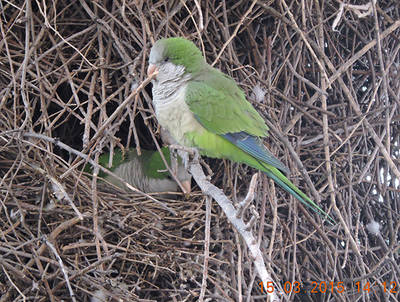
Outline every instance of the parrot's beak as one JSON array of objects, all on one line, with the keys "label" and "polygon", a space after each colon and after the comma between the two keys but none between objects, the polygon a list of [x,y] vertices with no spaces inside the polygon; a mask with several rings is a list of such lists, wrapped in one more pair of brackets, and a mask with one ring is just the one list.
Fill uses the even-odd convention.
[{"label": "parrot's beak", "polygon": [[191,180],[187,180],[189,181],[185,181],[181,182],[181,184],[184,190],[184,193],[187,194],[191,193]]},{"label": "parrot's beak", "polygon": [[158,67],[157,69],[156,65],[152,64],[149,64],[147,71],[147,75],[150,77],[153,73],[158,72]]}]

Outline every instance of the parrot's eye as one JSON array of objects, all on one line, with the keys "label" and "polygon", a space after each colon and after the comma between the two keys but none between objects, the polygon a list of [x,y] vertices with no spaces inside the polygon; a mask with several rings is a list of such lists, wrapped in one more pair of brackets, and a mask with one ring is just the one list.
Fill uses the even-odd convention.
[{"label": "parrot's eye", "polygon": [[165,63],[170,61],[170,58],[168,56],[164,58],[164,61]]}]

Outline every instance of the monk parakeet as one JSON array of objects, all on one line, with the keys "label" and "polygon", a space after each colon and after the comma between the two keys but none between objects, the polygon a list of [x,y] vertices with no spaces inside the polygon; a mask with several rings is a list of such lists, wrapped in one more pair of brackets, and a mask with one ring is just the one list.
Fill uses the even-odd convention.
[{"label": "monk parakeet", "polygon": [[285,165],[276,158],[272,154],[262,143],[261,138],[266,137],[269,129],[262,117],[246,99],[244,92],[239,88],[233,79],[208,64],[203,57],[201,51],[190,41],[179,37],[158,40],[152,47],[149,58],[148,75],[158,72],[152,83],[153,103],[157,119],[160,125],[168,131],[178,144],[197,149],[200,154],[216,158],[226,158],[236,162],[243,163],[262,171],[298,200],[322,215],[326,216],[333,221],[323,210],[289,180],[283,173],[290,173]]},{"label": "monk parakeet", "polygon": [[[113,157],[113,165],[110,169],[113,173],[120,177],[128,183],[145,193],[164,192],[174,192],[178,191],[179,187],[166,168],[159,152],[150,150],[141,150],[141,154],[139,157],[135,149],[129,149],[124,156],[120,149],[115,149]],[[191,187],[191,176],[186,170],[181,159],[178,157],[178,162],[176,176],[186,191],[190,193]],[[113,184],[123,189],[126,187],[117,179],[109,175],[102,174],[98,175]],[[99,157],[99,164],[108,168],[109,158],[109,154],[104,154]],[[169,148],[163,146],[162,152],[169,165],[171,164]]]}]

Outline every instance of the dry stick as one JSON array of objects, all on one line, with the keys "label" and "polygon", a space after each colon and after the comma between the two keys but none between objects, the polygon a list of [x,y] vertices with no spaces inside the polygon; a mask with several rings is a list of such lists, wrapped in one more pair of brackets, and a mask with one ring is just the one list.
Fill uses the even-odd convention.
[{"label": "dry stick", "polygon": [[204,29],[203,16],[200,4],[198,0],[194,0],[195,4],[199,14],[199,24],[198,28],[201,33]]},{"label": "dry stick", "polygon": [[[153,132],[149,126],[146,119],[143,120],[145,120],[145,124],[148,128],[154,142],[163,162],[163,163],[170,174],[174,180],[178,185],[184,194],[188,193],[190,192],[186,192],[185,188],[183,187],[181,182],[178,178],[176,173],[171,169],[170,165],[165,158],[165,157],[157,140]],[[143,118],[145,118],[144,114],[141,112]],[[170,146],[170,151],[172,147],[173,148],[174,147]]]},{"label": "dry stick", "polygon": [[[80,97],[79,99],[78,93],[81,88],[83,84],[79,87],[77,91],[73,78],[69,69],[68,62],[68,61],[63,54],[60,48],[59,47],[56,51],[61,61],[64,72],[66,78],[66,82],[68,82],[70,88],[72,93],[72,95],[69,101],[71,103],[73,99],[78,107],[79,108],[81,108]],[[49,37],[53,44],[57,44],[53,36],[49,35]]]},{"label": "dry stick", "polygon": [[[307,104],[302,104],[297,102],[289,97],[284,93],[283,93],[276,88],[272,88],[272,92],[274,93],[282,99],[293,105],[295,107],[300,111],[299,115],[304,116],[305,116],[316,123],[322,127],[322,122],[307,111],[305,108],[310,107],[308,108],[318,110],[319,113],[325,114],[329,115],[333,117],[336,117],[336,115],[330,112],[325,111],[320,108],[316,107],[311,104],[310,100],[305,103]],[[296,116],[295,116],[290,123],[288,127],[283,132],[287,134],[297,121]],[[343,142],[342,141],[341,137],[336,134],[333,130],[329,129],[328,130],[331,135],[335,137],[339,142]],[[319,94],[315,94],[315,96],[319,97]]]},{"label": "dry stick", "polygon": [[[387,75],[388,69],[385,73],[385,66],[382,55],[382,51],[381,40],[380,36],[379,23],[376,7],[376,0],[374,0],[373,6],[372,4],[374,18],[375,20],[375,30],[377,38],[376,37],[377,43],[377,48],[380,68],[382,75],[383,86],[384,104],[387,107],[386,112],[386,118],[388,118],[389,114],[389,101],[388,88]],[[386,147],[389,151],[390,145],[390,127],[388,122],[386,126],[387,130],[387,136]],[[369,3],[370,5],[373,3]]]},{"label": "dry stick", "polygon": [[[95,243],[96,249],[97,259],[100,260],[102,259],[102,255],[101,251],[100,242],[105,243],[104,239],[100,231],[99,231],[98,206],[99,204],[97,190],[97,176],[99,171],[99,167],[94,167],[94,175],[91,183],[92,203],[92,210],[93,232],[95,236]],[[95,161],[98,162],[99,153],[95,153]],[[104,244],[105,250],[108,254],[107,244]],[[103,272],[104,271],[104,267],[102,263],[100,267],[100,268]]]},{"label": "dry stick", "polygon": [[211,211],[211,202],[212,200],[210,196],[206,196],[206,212],[205,229],[204,250],[204,256],[203,273],[201,289],[199,298],[199,302],[203,302],[206,290],[207,284],[207,276],[208,268],[209,256],[210,234]]},{"label": "dry stick", "polygon": [[320,88],[311,81],[303,76],[300,75],[291,64],[289,60],[288,61],[287,59],[286,64],[294,75],[295,76],[307,85],[318,92],[322,95],[327,96],[328,94],[327,92]]},{"label": "dry stick", "polygon": [[310,53],[316,62],[319,67],[323,77],[324,78],[328,81],[329,81],[327,73],[322,63],[317,56],[314,51],[304,33],[299,27],[297,24],[295,19],[292,13],[286,3],[285,0],[281,0],[289,16],[292,22],[291,26],[292,25],[296,31],[301,37],[308,49]]},{"label": "dry stick", "polygon": [[[96,17],[96,16],[85,3],[82,4],[85,5],[85,10],[88,12],[92,19],[97,21],[101,24],[100,28],[105,32],[110,34],[114,39],[116,46],[115,46],[117,50],[120,54],[123,60],[128,67],[129,71],[129,75],[135,75],[134,66],[130,62],[131,60],[129,54],[125,50],[125,48],[119,40],[117,35],[114,32],[112,28],[108,23]],[[138,103],[139,95],[137,94],[134,101],[133,110],[128,110],[129,116],[131,120],[132,130],[135,142],[136,150],[139,156],[141,154],[140,141],[138,136],[136,127],[134,123],[134,119]],[[129,21],[126,17],[125,12],[125,2],[121,8],[123,20],[129,25],[129,28],[123,25],[112,15],[109,15],[113,22],[117,23],[124,28],[126,32],[130,32],[130,28],[135,34],[134,27]],[[109,14],[108,10],[104,10],[101,6],[96,6],[95,9],[97,12],[96,8],[103,9],[104,13]],[[136,82],[129,87],[133,90],[137,88],[137,84]],[[131,131],[129,131],[128,138],[128,146],[131,138]],[[143,61],[145,57],[145,51],[142,51]],[[144,74],[143,63],[142,68],[140,74]]]},{"label": "dry stick", "polygon": [[[99,199],[97,189],[97,176],[99,171],[99,167],[94,167],[94,171],[93,176],[91,183],[92,205],[93,211],[92,215],[93,227],[93,232],[95,236],[95,247],[98,261],[102,261],[103,257],[101,250],[101,243],[106,254],[106,256],[110,254],[99,225],[98,211],[99,203]],[[99,61],[101,81],[101,98],[103,101],[106,97],[105,88],[105,69],[100,67],[105,65],[105,60],[104,47],[102,37],[103,32],[100,30],[97,35],[97,39],[99,46]],[[98,76],[98,72],[96,70],[92,76],[88,99],[89,102],[87,111],[87,115],[85,117],[85,126],[90,124],[87,122],[91,121],[92,117],[94,93]],[[86,132],[86,136],[83,137],[83,149],[89,148],[89,142],[90,132],[88,127],[88,132]],[[95,153],[95,162],[98,163],[99,153]],[[104,271],[104,262],[99,265],[101,271]],[[102,115],[105,111],[101,110],[100,121],[102,121]],[[97,11],[97,7],[94,7],[95,11]],[[114,150],[111,148],[111,152]],[[104,109],[105,107],[100,108]],[[110,157],[112,157],[112,153]]]},{"label": "dry stick", "polygon": [[[139,99],[139,95],[136,95],[134,103],[133,110],[130,110],[129,112],[130,122],[132,126],[133,130],[134,139],[135,141],[136,151],[139,156],[141,155],[141,150],[139,136],[138,137],[136,126],[134,122],[136,112]],[[130,141],[130,133],[132,132],[129,132],[129,136],[128,141]]]},{"label": "dry stick", "polygon": [[[260,213],[260,219],[257,238],[257,245],[260,246],[264,232],[265,222],[266,217],[265,213],[266,213],[267,194],[262,194],[261,208]],[[251,293],[255,279],[257,274],[253,271],[252,270],[251,275],[250,282],[249,282],[246,294],[247,297],[246,302],[250,302],[250,301],[252,297]],[[267,179],[265,174],[261,174],[262,176],[262,189],[266,188],[266,183]],[[270,248],[272,249],[275,235],[274,228],[271,234]],[[272,270],[270,263],[267,264],[270,270]],[[277,216],[274,215],[274,222],[276,222]],[[275,196],[275,192],[273,189],[272,196]],[[271,254],[270,254],[268,259],[272,259]]]},{"label": "dry stick", "polygon": [[199,27],[197,25],[197,23],[196,23],[193,15],[192,12],[186,4],[184,1],[183,4],[191,18],[196,29],[197,34],[198,33],[200,41],[201,41],[201,43],[203,54],[205,53],[204,49],[204,45],[202,40],[201,37],[201,33],[200,33],[201,31]]},{"label": "dry stick", "polygon": [[[340,75],[344,72],[356,61],[377,44],[377,38],[367,44],[350,59],[338,69],[336,70],[334,66],[327,56],[320,50],[320,54],[324,59],[329,69],[332,71],[333,75],[329,79],[329,86],[334,80],[338,79],[340,86],[343,90],[346,97],[349,101],[351,106],[360,117],[362,113],[358,103],[355,100],[346,84]],[[364,124],[370,134],[375,142],[378,146],[388,165],[391,169],[398,179],[400,179],[400,172],[395,164],[391,158],[390,154],[380,140],[378,136],[372,126],[366,118]],[[380,34],[380,40],[385,38],[398,28],[400,27],[400,20],[398,20],[384,31]]]},{"label": "dry stick", "polygon": [[[145,124],[149,131],[154,143],[155,144],[157,149],[166,168],[172,177],[184,194],[188,193],[182,185],[181,181],[178,179],[177,174],[173,171],[165,158],[160,146],[151,128],[148,123],[148,119],[142,111],[140,111],[140,113],[143,119]],[[146,100],[149,106],[150,110],[154,117],[155,114],[153,109],[152,108],[152,104],[150,101]],[[169,146],[170,150],[175,148],[176,149],[180,149],[181,147],[179,146],[171,145]],[[151,73],[150,78],[152,78],[156,76],[156,72],[152,74]]]},{"label": "dry stick", "polygon": [[281,134],[281,132],[277,129],[275,125],[268,120],[265,121],[267,125],[274,134],[278,137],[279,141],[283,143],[290,153],[295,161],[300,171],[300,172],[305,179],[308,185],[318,202],[320,201],[320,197],[318,191],[316,190],[314,185],[307,171],[301,161],[297,153],[294,149],[292,145],[290,143],[287,137]]},{"label": "dry stick", "polygon": [[[356,183],[360,184],[364,178],[365,174],[369,171],[370,166],[375,159],[376,159],[376,155],[379,150],[379,146],[375,146],[375,148],[373,152],[369,155],[370,158],[360,174],[360,175]],[[395,103],[392,108],[392,110],[388,116],[390,120],[392,119],[397,108],[397,104]],[[380,137],[380,141],[382,141],[387,132],[386,127],[382,132]]]},{"label": "dry stick", "polygon": [[[328,124],[327,115],[324,114],[323,117],[324,129],[323,127],[324,135],[324,145],[326,165],[328,176],[328,181],[330,192],[330,197],[334,210],[340,221],[348,238],[349,238],[352,248],[357,255],[359,260],[363,265],[361,266],[361,270],[364,274],[367,268],[364,262],[358,245],[355,240],[338,207],[337,206],[335,196],[335,189],[333,183],[333,178],[332,176],[330,159],[329,148]],[[321,26],[319,37],[323,44],[319,44],[324,46],[323,39],[323,30],[322,26],[323,22],[321,17],[320,19],[320,28]],[[329,78],[326,82],[324,78],[321,82],[323,89],[327,89],[330,85]],[[324,110],[327,110],[326,97],[322,95],[322,105]],[[319,46],[315,45],[317,50],[321,53],[323,53]],[[334,68],[332,64],[330,67],[328,63],[328,68],[333,72]],[[360,109],[357,113],[361,115]],[[342,79],[340,77],[339,81]],[[335,252],[336,255],[336,249]]]},{"label": "dry stick", "polygon": [[[366,118],[364,121],[364,125],[378,146],[388,165],[396,176],[398,178],[400,178],[400,173],[390,156],[390,155],[381,141],[379,137],[376,133],[372,126]],[[339,83],[344,92],[346,97],[349,101],[352,108],[358,115],[362,115],[362,113],[358,103],[354,99],[351,93],[341,77],[339,77]],[[342,224],[347,235],[350,235],[350,231],[338,209],[336,207],[335,211],[339,214],[338,216]],[[400,20],[383,32],[381,37],[383,39],[384,33],[388,33],[390,29],[396,28],[400,26]],[[353,249],[358,251],[358,256],[361,257],[361,255],[358,250],[356,242],[352,240],[351,241],[352,237],[350,236],[351,243],[353,247]],[[328,67],[334,69],[333,65],[330,61],[326,61],[328,62]],[[375,46],[376,41],[375,39],[374,41],[369,43],[369,46],[372,42]]]},{"label": "dry stick", "polygon": [[[356,53],[348,60],[344,63],[336,70],[334,66],[324,52],[320,51],[319,46],[310,40],[309,42],[311,43],[318,53],[325,61],[328,67],[333,73],[331,77],[329,77],[329,87],[334,81],[338,80],[342,88],[347,86],[346,85],[341,78],[341,75],[347,71],[350,67],[366,53],[376,45],[377,41],[375,39],[367,44],[360,50]],[[399,27],[400,27],[400,20],[398,20],[387,29],[381,33],[380,38],[381,40],[385,38],[389,35]],[[301,117],[304,114],[300,113],[293,117],[291,123],[285,129],[284,133],[288,132]],[[307,102],[307,104],[312,104],[318,99],[320,94],[316,92]],[[358,110],[357,114],[361,115],[360,110]],[[358,105],[354,106],[357,107]]]},{"label": "dry stick", "polygon": [[[328,79],[328,88],[334,80],[338,79],[339,83],[345,94],[347,98],[350,102],[351,107],[355,110],[358,115],[363,115],[358,104],[357,104],[348,88],[341,77],[341,74],[349,68],[356,61],[361,57],[370,49],[377,44],[377,38],[366,45],[344,64],[340,68],[336,70],[334,66],[331,62],[326,56],[320,49],[318,45],[316,45],[311,41],[309,41],[315,48],[324,59],[328,67],[334,74]],[[371,124],[365,118],[364,124],[377,145],[379,146],[380,150],[388,164],[388,165],[396,176],[396,177],[400,179],[400,173],[390,156],[388,152],[385,147],[379,139],[379,137],[374,130]],[[381,34],[380,39],[382,40],[390,34],[400,26],[400,20],[398,20],[393,24]],[[345,225],[345,230],[348,235],[350,235],[349,229]],[[352,243],[353,247],[356,248],[357,246],[353,240]],[[339,215],[343,225],[344,221],[341,215]],[[339,208],[335,210],[339,214],[340,214]],[[305,36],[300,33],[301,37],[305,39]],[[308,178],[307,181],[308,184]]]},{"label": "dry stick", "polygon": [[257,2],[257,0],[253,0],[253,1],[249,8],[242,17],[235,28],[233,33],[226,42],[225,42],[217,56],[211,65],[213,67],[220,58],[225,49],[233,39],[236,35],[240,28],[244,22],[245,18],[249,15],[252,10],[254,6]]},{"label": "dry stick", "polygon": [[30,166],[35,170],[37,171],[49,179],[52,185],[51,189],[54,194],[59,200],[63,200],[63,199],[67,200],[70,205],[81,221],[85,218],[83,216],[75,205],[72,199],[66,191],[63,185],[54,177],[50,175],[43,169],[38,166],[34,165],[28,164]]},{"label": "dry stick", "polygon": [[[327,113],[322,115],[323,123],[323,140],[326,170],[330,192],[329,193],[330,199],[334,209],[339,216],[340,212],[336,205],[335,188],[333,180],[332,171],[330,149],[330,142],[328,129],[329,129],[328,121],[328,117]],[[319,28],[317,32],[317,37],[320,45],[325,45],[325,40],[323,26],[322,12],[318,8],[318,16]],[[327,102],[327,97],[326,93],[321,95],[322,110],[328,111]],[[327,77],[321,77],[321,87],[324,92],[328,89],[328,81]],[[358,246],[354,244],[353,247],[360,256],[360,260],[363,264],[361,254],[358,249]],[[356,243],[351,233],[347,234],[350,239],[350,241]],[[337,249],[333,250],[335,260],[337,258]],[[364,266],[360,269],[365,272]],[[319,7],[319,3],[317,3],[317,7]],[[343,220],[341,224],[345,224]],[[334,271],[333,275],[337,274]]]},{"label": "dry stick", "polygon": [[[9,96],[12,87],[16,88],[16,84],[15,79],[21,76],[21,74],[23,71],[23,64],[21,64],[17,71],[13,76],[12,81],[3,89],[0,91],[2,97],[0,101],[0,108],[3,106],[1,105],[6,103],[5,102]],[[30,58],[33,52],[41,41],[45,32],[45,28],[43,26],[41,30],[39,33],[36,37],[36,39],[34,43],[28,48],[28,52],[24,55],[29,56]],[[15,91],[14,97],[16,97],[16,93]]]},{"label": "dry stick", "polygon": [[8,273],[7,272],[3,265],[2,266],[3,272],[4,272],[12,286],[15,288],[22,297],[24,302],[26,301],[26,297],[23,293],[16,285],[12,280]]},{"label": "dry stick", "polygon": [[[66,38],[61,40],[56,44],[53,44],[53,46],[45,50],[39,57],[35,59],[34,63],[38,62],[46,58],[46,56],[55,50],[59,48],[62,48],[63,44],[67,44],[70,46],[72,45],[68,42],[71,40],[77,40],[78,37],[83,36],[89,32],[93,30],[96,25],[91,25],[87,27],[86,27],[81,31],[73,34]],[[43,31],[47,28],[43,27]],[[38,36],[39,39],[42,36]]]},{"label": "dry stick", "polygon": [[244,213],[250,205],[250,204],[254,199],[254,194],[257,183],[258,173],[255,173],[252,177],[250,183],[248,192],[245,198],[238,204],[236,218],[243,218],[243,215]]},{"label": "dry stick", "polygon": [[67,41],[58,31],[57,28],[56,28],[52,26],[51,25],[46,15],[40,8],[41,8],[39,4],[39,10],[45,20],[44,24],[45,28],[49,28],[50,29],[63,41],[67,44],[78,53],[91,68],[96,69],[96,66],[95,66],[87,59],[83,53],[72,44]]},{"label": "dry stick", "polygon": [[64,266],[63,262],[61,258],[58,254],[56,249],[52,243],[48,240],[47,240],[46,236],[43,236],[41,240],[43,242],[48,246],[51,251],[55,256],[59,264],[61,270],[64,276],[65,280],[66,281],[68,290],[69,290],[70,296],[73,302],[76,302],[75,295],[70,284],[68,274]]},{"label": "dry stick", "polygon": [[[320,196],[314,185],[311,180],[307,171],[304,167],[298,155],[286,137],[280,134],[276,127],[270,121],[266,120],[267,126],[276,134],[279,139],[286,147],[292,155],[293,158],[296,162],[300,170],[301,174],[302,174],[318,202],[320,202]],[[329,247],[333,251],[337,250],[336,249],[329,238],[328,238],[326,234],[316,222],[312,218],[308,210],[299,202],[299,206],[304,215],[308,218],[308,220],[314,227],[319,234],[324,238],[325,242]]]},{"label": "dry stick", "polygon": [[[226,292],[227,288],[229,290],[231,290],[231,287],[229,286],[226,288],[222,288],[217,282],[217,281],[212,278],[209,278],[209,280],[215,288],[217,290],[222,294],[223,298],[222,300],[222,297],[219,301],[235,302]],[[208,299],[207,301],[209,301]]]},{"label": "dry stick", "polygon": [[[267,183],[269,180],[270,184],[269,197],[271,205],[273,218],[272,225],[271,239],[270,239],[268,255],[269,259],[273,259],[273,255],[272,254],[274,250],[274,244],[277,231],[278,219],[278,205],[276,199],[275,183],[274,183],[272,179],[267,179],[264,175],[263,180],[263,187],[267,187]],[[272,267],[269,264],[270,268]]]},{"label": "dry stick", "polygon": [[[379,63],[382,75],[383,87],[384,105],[386,108],[386,113],[385,115],[386,119],[386,123],[385,128],[383,132],[386,132],[386,149],[390,155],[391,142],[392,134],[390,125],[392,117],[390,113],[390,108],[388,88],[389,86],[387,79],[387,75],[391,66],[389,64],[385,72],[385,64],[383,60],[379,24],[378,16],[376,8],[376,0],[372,4],[374,17],[375,21],[375,30],[377,38],[377,48],[379,60]],[[392,210],[388,209],[387,217],[389,230],[392,238],[393,235],[393,223]],[[384,175],[388,175],[387,167],[385,167]],[[385,243],[380,234],[379,235],[383,244],[385,247]],[[392,109],[396,109],[397,105],[395,102]],[[387,185],[385,180],[384,185],[385,191],[387,186]]]},{"label": "dry stick", "polygon": [[27,67],[30,56],[29,47],[30,49],[30,32],[32,19],[31,14],[32,13],[31,6],[31,0],[26,1],[25,17],[26,21],[25,28],[25,53],[24,60],[22,64],[21,87],[21,96],[24,104],[25,114],[25,119],[19,129],[24,129],[29,122],[30,125],[32,121],[31,119],[30,112],[31,112],[29,103],[27,99],[27,93],[28,93],[26,85],[26,79]]},{"label": "dry stick", "polygon": [[[341,143],[335,150],[330,153],[331,157],[339,151],[342,147],[345,144],[352,138],[354,134],[363,123],[368,113],[375,100],[376,94],[380,85],[377,85],[374,92],[373,96],[363,116],[357,124],[347,127],[351,132],[344,140],[340,139]],[[370,155],[370,159],[367,163],[359,177],[357,182],[360,183],[364,175],[369,169],[371,162],[375,160],[376,154],[379,150],[379,146],[376,146],[373,153]],[[397,104],[395,103],[389,116],[391,121],[397,108]],[[318,140],[324,137],[323,133],[322,135],[315,136],[315,138],[308,140],[308,144],[314,140]],[[386,127],[381,134],[380,142],[381,141],[386,134]],[[345,129],[339,129],[335,131],[338,133],[343,133]],[[323,163],[314,168],[314,170],[318,170],[324,163]],[[302,141],[301,145],[305,145],[306,141]],[[332,131],[329,128],[328,131]]]},{"label": "dry stick", "polygon": [[[97,267],[101,266],[106,262],[112,261],[113,260],[122,256],[122,254],[120,253],[114,253],[114,254],[107,256],[92,263],[78,271],[71,272],[71,276],[69,278],[70,282],[77,278],[83,276],[89,272],[97,270]],[[58,290],[63,286],[66,281],[63,280],[58,283],[53,289],[54,293]]]},{"label": "dry stick", "polygon": [[237,283],[238,297],[238,301],[241,302],[242,302],[243,298],[242,289],[242,270],[243,272],[242,265],[242,250],[240,242],[240,239],[237,231],[234,231],[237,249]]},{"label": "dry stick", "polygon": [[[57,261],[47,257],[43,256],[39,256],[36,252],[30,253],[23,251],[19,251],[18,249],[37,241],[37,237],[33,239],[29,240],[22,243],[16,247],[12,246],[13,247],[8,247],[0,246],[0,251],[4,252],[8,255],[13,255],[16,257],[23,257],[31,259],[32,262],[35,257],[38,259],[47,262],[48,264],[57,265]],[[14,276],[19,278],[23,281],[28,283],[32,280],[26,275],[26,264],[18,264],[18,265],[14,262],[9,263],[8,258],[5,262],[1,257],[0,263],[13,272]],[[21,270],[22,267],[25,270]],[[29,205],[26,206],[29,208]]]},{"label": "dry stick", "polygon": [[[52,231],[49,236],[49,240],[51,241],[55,241],[58,235],[63,231],[70,228],[81,220],[77,217],[75,217],[71,219],[63,222]],[[24,267],[22,273],[26,273],[27,269],[32,266],[35,261],[35,259],[31,259]],[[39,256],[44,252],[46,248],[46,244],[43,243],[36,252]],[[89,217],[88,213],[86,213],[82,214],[86,217]]]},{"label": "dry stick", "polygon": [[[39,271],[45,287],[48,297],[51,302],[56,302],[56,299],[54,295],[54,291],[50,286],[48,281],[45,275],[47,271],[48,267],[50,263],[49,261],[45,261],[46,265],[46,270],[42,263],[40,257],[36,252],[35,250],[32,250],[33,258]],[[54,266],[58,265],[58,261],[54,261]],[[40,238],[41,236],[37,237]]]},{"label": "dry stick", "polygon": [[[223,191],[212,184],[208,181],[199,163],[190,162],[189,166],[189,170],[198,185],[204,194],[212,197],[219,205],[233,226],[241,235],[250,251],[253,262],[271,302],[280,301],[279,297],[274,290],[271,294],[267,290],[267,285],[272,283],[279,284],[274,281],[266,269],[262,254],[255,238],[250,230],[246,230],[246,225],[243,220],[236,217],[237,211],[233,206],[231,201],[226,196]],[[285,293],[279,292],[281,296],[285,297]]]},{"label": "dry stick", "polygon": [[86,114],[84,120],[84,133],[82,139],[83,144],[83,148],[85,149],[89,146],[90,128],[90,123],[93,111],[93,102],[96,84],[97,83],[98,73],[96,70],[93,74],[90,85],[89,93],[88,98],[88,105]]},{"label": "dry stick", "polygon": [[[390,108],[388,88],[387,74],[391,65],[389,65],[385,72],[385,64],[383,60],[382,51],[381,41],[380,36],[379,22],[376,7],[376,0],[375,1],[372,6],[373,7],[373,11],[375,23],[375,31],[377,38],[377,47],[380,69],[381,69],[383,86],[383,104],[386,108],[386,113],[385,115],[386,119],[386,123],[384,131],[382,131],[386,133],[386,149],[390,155],[391,142],[392,132],[391,134],[390,120],[391,122],[390,113]],[[392,219],[392,215],[389,209],[387,214],[388,218],[389,233],[393,232],[392,226],[393,224]],[[387,171],[387,167],[385,167],[384,175],[389,175],[389,171]],[[384,187],[386,190],[387,183],[388,182],[384,181]],[[395,102],[392,109],[394,109],[398,106]]]},{"label": "dry stick", "polygon": [[153,73],[150,77],[146,78],[128,97],[123,101],[113,113],[102,125],[97,131],[95,135],[93,136],[91,140],[94,141],[99,137],[102,136],[104,131],[113,120],[119,115],[121,111],[125,109],[128,104],[132,102],[133,98],[142,90],[143,90],[146,85],[151,82],[151,81],[157,74],[158,73]]},{"label": "dry stick", "polygon": [[[86,3],[85,1],[79,0],[80,3],[83,7],[86,13],[91,17],[92,21],[96,22],[99,26],[97,27],[102,30],[111,35],[116,46],[115,48],[118,52],[120,56],[124,59],[124,62],[130,62],[130,57],[121,43],[121,42],[118,36],[113,31],[108,23],[102,19],[98,18],[96,15],[90,8]],[[130,74],[134,74],[133,67],[134,66],[128,65],[129,72]],[[105,11],[103,10],[103,12],[107,12]],[[100,6],[97,7],[101,8]]]}]

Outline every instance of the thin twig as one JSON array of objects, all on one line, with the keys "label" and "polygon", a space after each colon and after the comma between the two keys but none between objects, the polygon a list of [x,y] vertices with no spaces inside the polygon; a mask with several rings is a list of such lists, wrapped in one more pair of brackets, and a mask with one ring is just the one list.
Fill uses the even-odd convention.
[{"label": "thin twig", "polygon": [[201,289],[199,297],[199,301],[202,302],[204,299],[205,294],[207,286],[207,282],[209,255],[210,236],[211,214],[211,204],[212,200],[210,196],[206,196],[205,200],[206,206],[206,215],[205,228],[204,249],[203,275]]}]

